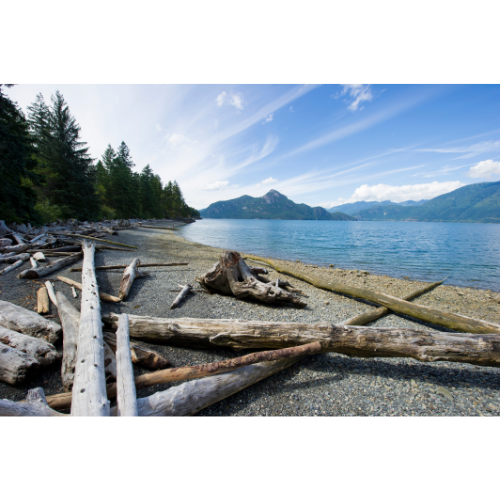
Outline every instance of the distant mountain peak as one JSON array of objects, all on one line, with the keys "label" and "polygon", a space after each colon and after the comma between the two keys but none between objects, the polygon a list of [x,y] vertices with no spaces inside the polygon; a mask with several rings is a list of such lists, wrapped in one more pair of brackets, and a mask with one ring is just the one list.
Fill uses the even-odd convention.
[{"label": "distant mountain peak", "polygon": [[280,200],[288,199],[288,198],[277,191],[273,189],[272,189],[262,197],[266,202],[266,203],[270,204],[278,202]]}]

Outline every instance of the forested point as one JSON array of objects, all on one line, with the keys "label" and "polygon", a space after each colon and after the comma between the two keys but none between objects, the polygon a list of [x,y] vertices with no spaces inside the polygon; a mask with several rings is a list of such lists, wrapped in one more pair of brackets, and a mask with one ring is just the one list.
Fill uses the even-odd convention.
[{"label": "forested point", "polygon": [[132,171],[135,166],[128,147],[123,141],[115,151],[111,145],[107,147],[99,161],[92,159],[84,142],[80,138],[81,128],[71,114],[63,96],[58,92],[52,96],[50,106],[45,103],[42,94],[38,94],[35,101],[28,108],[28,118],[22,111],[3,91],[4,85],[0,85],[0,219],[10,222],[40,224],[74,218],[80,220],[94,221],[102,219],[199,217],[199,212],[186,204],[179,186],[175,180],[164,185],[160,177],[147,164],[140,173]]}]

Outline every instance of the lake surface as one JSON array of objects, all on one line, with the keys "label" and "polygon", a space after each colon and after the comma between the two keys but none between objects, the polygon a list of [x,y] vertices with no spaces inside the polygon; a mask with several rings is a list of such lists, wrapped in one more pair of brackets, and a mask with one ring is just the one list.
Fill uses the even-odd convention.
[{"label": "lake surface", "polygon": [[179,234],[189,240],[211,246],[251,253],[258,255],[321,265],[333,264],[339,268],[364,270],[377,274],[384,274],[400,278],[407,276],[411,279],[427,281],[437,281],[449,276],[446,284],[495,290],[500,293],[500,224],[437,223],[368,221],[359,222],[325,221],[205,219],[179,228]]}]

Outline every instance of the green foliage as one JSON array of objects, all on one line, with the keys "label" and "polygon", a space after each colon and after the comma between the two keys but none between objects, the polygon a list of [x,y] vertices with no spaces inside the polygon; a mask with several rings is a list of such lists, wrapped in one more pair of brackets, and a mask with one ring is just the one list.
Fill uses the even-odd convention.
[{"label": "green foliage", "polygon": [[62,219],[63,217],[64,209],[56,205],[51,205],[48,200],[43,200],[45,201],[40,201],[36,204],[35,208],[38,213],[40,223],[43,224],[49,223],[54,221],[57,219]]}]

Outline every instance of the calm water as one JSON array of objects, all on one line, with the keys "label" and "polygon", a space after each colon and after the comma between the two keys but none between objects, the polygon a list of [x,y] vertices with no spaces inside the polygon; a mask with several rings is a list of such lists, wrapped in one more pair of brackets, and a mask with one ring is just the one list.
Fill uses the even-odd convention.
[{"label": "calm water", "polygon": [[368,222],[249,220],[227,220],[205,219],[183,227],[178,231],[186,239],[207,245],[260,255],[323,265],[333,264],[341,268],[366,270],[376,274],[385,274],[400,278],[404,276],[419,280],[436,281],[448,276],[447,284],[488,289],[500,292],[500,224],[425,223],[409,222]]}]

